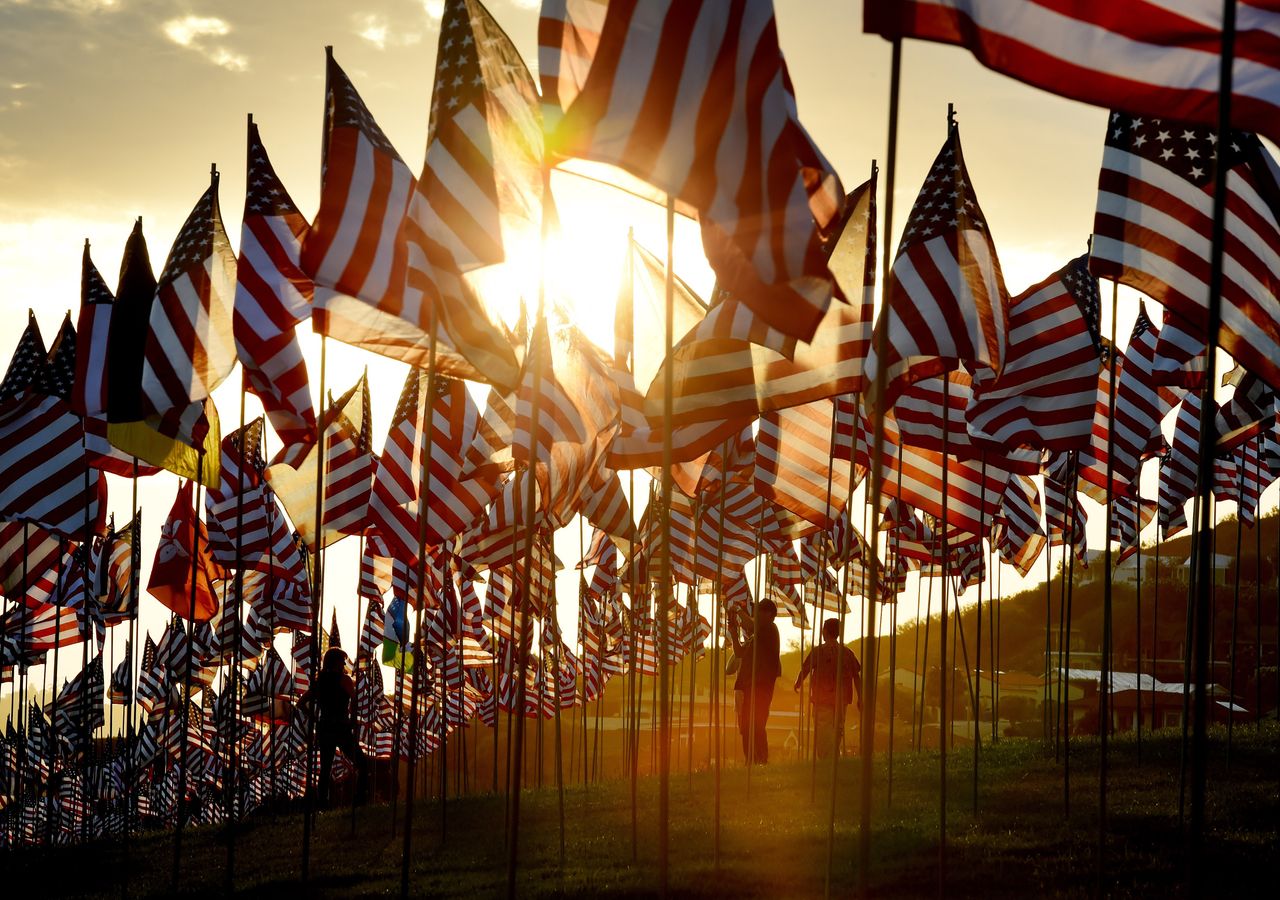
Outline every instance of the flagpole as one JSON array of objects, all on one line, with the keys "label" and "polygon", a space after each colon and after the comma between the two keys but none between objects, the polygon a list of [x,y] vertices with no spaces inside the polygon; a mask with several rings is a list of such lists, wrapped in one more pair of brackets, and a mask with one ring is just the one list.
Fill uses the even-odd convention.
[{"label": "flagpole", "polygon": [[[670,708],[667,696],[670,682],[667,618],[671,601],[671,535],[670,506],[672,498],[672,419],[674,384],[669,371],[663,381],[663,418],[661,531],[663,552],[660,565],[661,591],[658,596],[659,606],[655,619],[659,632],[659,676],[662,705],[659,715],[660,722],[658,831],[659,875],[659,893],[665,897],[669,889]],[[669,359],[674,342],[674,197],[668,193],[666,207],[666,265],[664,275],[664,359]]]},{"label": "flagpole", "polygon": [[[829,445],[831,452],[831,462],[827,467],[824,500],[824,515],[827,521],[834,521],[831,498],[838,432],[837,423],[837,405],[833,398],[831,413],[831,423],[829,431]],[[819,550],[819,566],[815,588],[819,599],[819,609],[815,615],[815,621],[825,616],[827,595],[826,591],[827,553],[827,540],[821,540]],[[810,804],[816,801],[817,762],[816,731],[815,726],[814,739],[810,748],[811,761],[810,770]],[[804,710],[804,684],[802,680],[799,700],[801,716]],[[843,712],[837,701],[833,725],[839,722]],[[801,628],[801,641],[800,664],[804,666],[803,637],[804,632]],[[850,448],[851,457],[856,455],[856,440],[852,440]],[[816,636],[809,653],[814,654],[817,647]],[[856,436],[857,420],[851,433]],[[837,653],[837,666],[839,664],[842,653]],[[841,596],[840,601],[842,606],[846,599]],[[810,677],[816,677],[816,667]],[[846,507],[851,500],[846,497]],[[852,495],[852,480],[849,491]],[[812,703],[812,689],[809,696]]]},{"label": "flagpole", "polygon": [[200,503],[202,480],[204,476],[204,449],[202,444],[197,450],[196,478],[193,488],[192,565],[187,622],[186,659],[181,718],[182,744],[179,765],[179,788],[176,804],[176,825],[173,845],[172,888],[176,893],[179,889],[181,872],[181,851],[184,826],[183,818],[188,784],[189,741],[189,710],[194,663],[195,627],[195,613],[199,580],[199,559],[200,549],[198,512]]},{"label": "flagpole", "polygon": [[1064,546],[1066,561],[1064,572],[1066,589],[1065,616],[1060,635],[1060,648],[1065,647],[1065,655],[1060,657],[1059,683],[1061,714],[1060,724],[1064,778],[1064,817],[1070,819],[1070,740],[1072,724],[1069,670],[1071,666],[1071,630],[1074,584],[1074,568],[1077,554],[1074,545],[1074,533],[1078,523],[1077,516],[1078,502],[1075,489],[1078,467],[1078,451],[1071,451],[1071,463],[1064,493],[1068,507],[1068,529]]},{"label": "flagpole", "polygon": [[[636,535],[628,567],[629,593],[631,604],[629,620],[630,638],[628,698],[630,708],[627,714],[627,724],[631,729],[623,728],[628,751],[630,786],[631,839],[632,863],[636,862],[638,851],[638,823],[637,802],[639,702],[642,687],[639,683],[639,656],[638,651],[639,629],[637,610],[638,555],[640,551],[640,535]],[[635,506],[635,469],[628,469],[630,505]],[[630,265],[630,253],[628,259]]]},{"label": "flagpole", "polygon": [[[949,672],[947,666],[948,598],[949,559],[948,535],[949,443],[949,429],[944,428],[942,438],[941,507],[942,514],[938,539],[941,561],[940,598],[940,637],[939,644],[940,662],[939,685],[940,694],[939,775],[939,842],[938,865],[938,897],[946,896],[947,849],[946,815],[947,797],[947,752],[948,689]],[[943,373],[943,409],[949,409],[950,389],[950,377]],[[948,115],[951,127],[951,108],[949,104]]]},{"label": "flagpole", "polygon": [[[322,544],[325,488],[326,420],[325,396],[327,368],[327,340],[325,334],[320,334],[320,362],[319,393],[321,412],[317,418],[316,457],[316,475],[313,541],[315,549],[312,554],[311,621],[309,683],[313,686],[319,671],[321,620],[323,601],[323,567]],[[310,852],[315,804],[312,777],[316,716],[314,708],[307,722],[306,758],[304,764],[304,787],[303,844],[301,868],[301,880],[305,883],[309,876]]]},{"label": "flagpole", "polygon": [[1236,0],[1224,0],[1220,62],[1217,130],[1221,148],[1214,167],[1214,182],[1205,360],[1205,379],[1200,414],[1200,441],[1197,468],[1197,493],[1201,500],[1198,512],[1193,580],[1195,603],[1195,668],[1194,729],[1192,745],[1192,785],[1191,826],[1187,843],[1188,885],[1194,895],[1202,889],[1207,875],[1204,863],[1205,794],[1208,763],[1208,716],[1209,648],[1208,622],[1214,603],[1211,553],[1212,521],[1208,497],[1212,494],[1213,450],[1216,444],[1216,424],[1212,402],[1217,371],[1216,359],[1221,321],[1221,301],[1229,166],[1223,160],[1231,143],[1233,68],[1235,50]]},{"label": "flagpole", "polygon": [[[1244,502],[1244,478],[1245,464],[1239,466],[1236,526],[1235,567],[1229,661],[1229,703],[1234,707],[1236,679],[1236,667],[1239,607],[1240,603],[1240,579],[1242,536],[1243,524],[1241,512]],[[1233,738],[1234,710],[1229,712],[1227,723],[1227,738],[1225,758],[1225,770],[1229,775],[1233,746]]]},{"label": "flagpole", "polygon": [[416,566],[417,598],[415,613],[415,630],[412,643],[414,667],[410,687],[409,740],[409,759],[405,806],[405,815],[400,887],[401,897],[407,900],[410,888],[409,879],[415,797],[415,783],[418,760],[419,686],[425,674],[427,655],[422,630],[422,620],[426,599],[426,563],[429,516],[428,498],[431,486],[431,469],[434,433],[434,419],[437,379],[436,362],[438,330],[436,312],[433,304],[428,311],[428,326],[429,334],[426,397],[420,399],[423,410],[423,430],[422,471],[418,494],[418,541]]},{"label": "flagpole", "polygon": [[[513,577],[513,589],[518,588],[515,630],[518,675],[516,721],[513,750],[515,767],[510,779],[510,810],[508,826],[507,893],[509,900],[515,899],[518,862],[520,810],[520,794],[523,771],[525,708],[527,693],[528,645],[530,636],[525,622],[532,568],[537,494],[536,487],[541,380],[541,361],[533,357],[536,349],[532,343],[526,353],[525,366],[532,364],[530,411],[530,445],[525,487],[525,543],[523,555],[524,571],[523,584],[517,584]],[[549,200],[549,172],[544,168],[542,182],[544,192],[541,228],[539,295],[534,334],[540,327],[545,330],[546,244],[551,224],[547,207]]]},{"label": "flagpole", "polygon": [[[238,805],[238,775],[235,733],[238,729],[240,714],[240,668],[242,661],[242,634],[241,611],[243,599],[243,533],[246,450],[245,414],[246,393],[242,377],[239,401],[239,433],[237,485],[235,557],[235,570],[233,587],[235,620],[233,636],[232,664],[230,674],[231,703],[230,707],[232,735],[228,740],[229,771],[227,776],[228,788],[225,803],[225,832],[227,840],[227,866],[225,888],[228,894],[234,891],[236,821]],[[221,647],[221,637],[215,633],[215,642]],[[218,631],[224,629],[220,621]],[[224,600],[223,611],[225,616],[226,605]],[[252,126],[252,115],[248,122]]]},{"label": "flagpole", "polygon": [[[885,361],[888,349],[887,328],[876,328],[873,336],[874,350],[878,362],[872,387],[873,423],[870,494],[868,501],[871,520],[871,545],[874,551],[879,527],[879,504],[882,488],[882,463],[884,452],[884,398],[887,380]],[[902,39],[895,36],[891,42],[890,87],[886,163],[885,206],[882,274],[882,290],[887,286],[890,273],[899,110]],[[858,864],[858,895],[865,900],[870,896],[872,773],[871,753],[875,742],[867,733],[875,728],[873,715],[864,702],[861,710],[862,726],[862,743]],[[878,555],[872,551],[869,576],[871,592],[879,592]],[[887,291],[883,291],[882,310],[887,309]],[[863,667],[875,671],[866,658],[864,649]],[[830,870],[826,893],[830,892]],[[862,690],[866,698],[866,684]]]},{"label": "flagpole", "polygon": [[[987,456],[984,448],[980,456],[980,466],[978,554],[984,565],[977,586],[976,626],[973,683],[974,692],[972,697],[973,705],[973,770],[972,793],[973,813],[976,818],[978,811],[980,747],[981,650],[982,646],[982,587],[987,578],[983,542],[987,526],[985,515],[985,506],[987,471]],[[949,421],[950,413],[948,409],[945,421]]]},{"label": "flagpole", "polygon": [[1116,385],[1116,349],[1118,305],[1118,282],[1112,281],[1110,346],[1108,352],[1108,424],[1105,474],[1106,478],[1106,530],[1104,534],[1103,641],[1101,665],[1102,675],[1099,693],[1099,722],[1100,734],[1098,849],[1096,872],[1098,892],[1102,893],[1106,862],[1107,799],[1109,735],[1111,728],[1112,651],[1113,585],[1111,526],[1114,514],[1114,492],[1113,488]]},{"label": "flagpole", "polygon": [[713,641],[711,671],[711,694],[714,759],[713,794],[713,870],[718,875],[720,867],[721,811],[723,718],[719,704],[719,696],[724,687],[720,660],[721,654],[721,618],[728,625],[726,612],[723,601],[723,581],[725,493],[729,455],[729,443],[727,439],[721,446],[721,468],[719,481],[717,549],[713,598]]}]

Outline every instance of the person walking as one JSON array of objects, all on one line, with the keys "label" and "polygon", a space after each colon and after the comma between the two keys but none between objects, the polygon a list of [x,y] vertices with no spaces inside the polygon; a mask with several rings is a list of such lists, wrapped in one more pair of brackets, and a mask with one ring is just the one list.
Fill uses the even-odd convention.
[{"label": "person walking", "polygon": [[822,624],[822,643],[812,649],[803,662],[794,684],[795,691],[799,692],[805,677],[811,678],[810,700],[813,708],[814,734],[814,747],[817,758],[826,759],[833,753],[839,754],[843,745],[846,708],[857,698],[860,707],[861,683],[859,662],[853,651],[839,642],[839,621],[835,618],[827,618]]},{"label": "person walking", "polygon": [[331,648],[325,654],[321,670],[311,687],[299,701],[299,707],[310,708],[317,717],[316,734],[320,752],[319,801],[322,806],[328,806],[331,771],[335,753],[339,748],[357,771],[356,802],[362,804],[367,800],[369,784],[369,763],[355,736],[354,718],[355,688],[354,681],[346,674],[347,656],[341,648]]},{"label": "person walking", "polygon": [[779,632],[775,623],[777,609],[772,600],[764,599],[758,603],[754,622],[747,637],[739,639],[734,630],[729,629],[739,665],[734,687],[738,704],[738,724],[747,763],[768,763],[768,742],[766,728],[777,678],[781,675]]}]

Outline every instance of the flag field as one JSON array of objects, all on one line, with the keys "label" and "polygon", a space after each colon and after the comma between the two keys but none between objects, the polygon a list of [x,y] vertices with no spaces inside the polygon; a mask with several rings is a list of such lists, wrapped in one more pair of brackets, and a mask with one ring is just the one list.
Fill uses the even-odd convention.
[{"label": "flag field", "polygon": [[[1093,886],[1095,763],[1097,740],[1081,738],[1073,749],[1082,774],[1071,783],[1079,799],[1069,820],[1062,815],[1060,770],[1042,744],[1032,739],[1002,741],[984,750],[979,788],[984,799],[977,816],[968,812],[969,765],[957,761],[950,772],[954,782],[949,896],[1080,896]],[[671,888],[675,896],[822,896],[826,843],[826,777],[812,800],[810,763],[781,763],[752,773],[749,797],[745,769],[737,765],[724,771],[720,869],[714,870],[711,849],[712,773],[672,778]],[[623,779],[566,789],[567,863],[557,865],[556,790],[529,790],[522,806],[521,896],[636,896],[652,894],[656,832],[649,811],[656,801],[657,778],[643,778],[638,789],[642,812],[637,857],[630,855],[628,783]],[[252,817],[238,829],[237,891],[260,896],[368,896],[394,893],[400,876],[400,839],[391,835],[386,807],[369,805],[352,818],[345,807],[318,816],[310,881],[301,885],[295,860],[302,816],[291,809]],[[1177,796],[1180,732],[1171,728],[1145,738],[1140,763],[1131,737],[1112,738],[1108,894],[1115,896],[1177,895],[1183,879]],[[1262,896],[1280,860],[1280,724],[1271,721],[1236,732],[1230,766],[1213,768],[1207,851],[1211,867],[1230,879],[1234,896]],[[505,885],[501,794],[449,800],[449,832],[442,846],[433,803],[415,819],[415,854],[411,870],[411,896],[493,896]],[[928,895],[936,879],[936,751],[896,755],[892,808],[877,790],[877,838],[870,884],[877,898]],[[126,863],[119,842],[18,852],[5,860],[11,883],[42,884],[42,896],[119,896],[125,866],[132,896],[170,895],[171,834],[152,831],[134,840]],[[225,834],[217,827],[191,829],[184,852],[183,890],[193,896],[222,894]],[[854,882],[858,761],[850,756],[841,762],[833,896],[848,895]],[[1227,738],[1222,728],[1211,735],[1218,761]],[[887,757],[876,759],[875,778],[883,788]]]}]

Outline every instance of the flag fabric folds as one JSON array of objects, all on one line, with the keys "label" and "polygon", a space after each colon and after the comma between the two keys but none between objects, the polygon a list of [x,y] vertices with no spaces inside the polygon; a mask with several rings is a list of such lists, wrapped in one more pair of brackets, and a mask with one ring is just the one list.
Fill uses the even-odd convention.
[{"label": "flag fabric folds", "polygon": [[771,0],[657,0],[645,4],[622,0],[601,4],[592,0],[544,0],[539,28],[539,67],[544,97],[548,103],[548,155],[587,158],[618,165],[698,210],[706,253],[721,283],[767,325],[802,340],[810,340],[832,298],[833,285],[818,235],[838,217],[845,195],[833,170],[800,124],[789,74],[779,46]]},{"label": "flag fabric folds", "polygon": [[316,418],[311,398],[307,369],[296,334],[296,326],[310,317],[314,285],[299,266],[300,247],[309,226],[276,174],[262,142],[257,124],[249,123],[245,208],[242,224],[232,325],[237,354],[244,368],[244,385],[259,397],[275,431],[284,445],[274,461],[297,465],[316,436]]},{"label": "flag fabric folds", "polygon": [[875,328],[886,329],[886,359],[879,360],[873,349],[866,366],[867,384],[873,384],[879,368],[885,367],[885,395],[881,398],[869,396],[869,402],[890,409],[906,384],[965,365],[971,375],[984,366],[999,375],[1006,353],[1009,302],[995,248],[964,162],[958,127],[952,124],[908,217],[896,257],[885,283],[885,302]]},{"label": "flag fabric folds", "polygon": [[[219,602],[213,581],[227,578],[227,573],[212,557],[205,525],[198,518],[193,502],[194,484],[186,480],[179,488],[172,508],[163,526],[155,558],[152,563],[147,592],[163,605],[185,619],[190,618],[198,622],[207,621],[219,610]],[[193,551],[197,555],[193,566]],[[196,580],[193,588],[193,573]]]},{"label": "flag fabric folds", "polygon": [[[1146,116],[1184,119],[1206,124],[1217,124],[1222,20],[1222,4],[1191,4],[1170,0],[1115,4],[1088,0],[869,0],[864,6],[864,29],[888,37],[911,37],[965,46],[987,67],[1053,93],[1104,107],[1120,106]],[[1280,10],[1267,0],[1239,0],[1234,41],[1233,120],[1280,142]]]},{"label": "flag fabric folds", "polygon": [[1220,329],[1218,339],[1222,349],[1273,387],[1280,387],[1280,169],[1256,135],[1237,132],[1222,138],[1213,129],[1113,111],[1107,128],[1094,225],[1091,266],[1093,273],[1125,283],[1160,302],[1192,337],[1183,361],[1191,361],[1203,351],[1207,321],[1215,164],[1228,165]]}]

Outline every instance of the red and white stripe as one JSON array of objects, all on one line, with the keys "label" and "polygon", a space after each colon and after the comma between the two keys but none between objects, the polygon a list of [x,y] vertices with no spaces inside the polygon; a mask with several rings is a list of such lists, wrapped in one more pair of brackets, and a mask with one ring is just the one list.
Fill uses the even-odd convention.
[{"label": "red and white stripe", "polygon": [[[1223,23],[1221,4],[1191,0],[1153,0],[1121,4],[1039,0],[868,0],[864,10],[865,29],[891,37],[897,35],[965,46],[987,67],[1045,90],[1095,105],[1130,109],[1146,115],[1216,124]],[[1280,12],[1270,0],[1240,0],[1237,5],[1233,71],[1233,119],[1241,125],[1280,141]]]},{"label": "red and white stripe", "polygon": [[[1220,140],[1214,132],[1164,119],[1152,120],[1117,112],[1110,119],[1100,174],[1091,267],[1097,274],[1125,282],[1163,304],[1167,313],[1180,317],[1190,343],[1179,362],[1194,360],[1203,347],[1207,315],[1215,164],[1228,164],[1219,346],[1246,368],[1272,384],[1280,384],[1280,302],[1273,274],[1280,269],[1280,185],[1274,160],[1255,136],[1236,132]],[[1170,315],[1161,337],[1168,339]]]},{"label": "red and white stripe", "polygon": [[885,284],[886,300],[876,327],[887,330],[886,359],[879,360],[873,348],[866,365],[867,383],[873,382],[881,365],[885,368],[883,408],[891,408],[904,385],[964,365],[972,372],[981,366],[999,372],[1006,355],[1008,298],[995,248],[964,163],[958,127],[952,126],[910,213],[896,257]]},{"label": "red and white stripe", "polygon": [[314,283],[300,268],[301,242],[309,227],[272,167],[256,124],[250,123],[245,203],[233,314],[233,333],[239,358],[244,367],[246,386],[259,397],[274,429],[284,445],[275,461],[296,464],[313,441],[317,428],[306,365],[296,335],[296,326],[310,317]]},{"label": "red and white stripe", "polygon": [[[160,417],[163,425],[204,399],[229,375],[237,359],[231,322],[236,280],[235,259],[219,213],[216,173],[213,183],[196,204],[175,241],[159,281],[150,314],[141,381],[144,409]],[[183,433],[166,427],[165,433],[175,437]]]},{"label": "red and white stripe", "polygon": [[91,258],[87,239],[82,258],[81,303],[77,321],[76,368],[75,386],[72,393],[71,406],[78,414],[105,419],[107,408],[107,344],[114,298]]},{"label": "red and white stripe", "polygon": [[1041,507],[1039,493],[1034,481],[1026,475],[1015,475],[1010,477],[1003,497],[999,516],[1000,530],[996,543],[1001,559],[1013,566],[1024,578],[1028,575],[1046,543],[1046,537],[1041,521]]},{"label": "red and white stripe", "polygon": [[[849,466],[839,464],[835,445],[837,404],[826,398],[787,409],[763,414],[756,443],[755,489],[764,497],[823,529],[832,528],[836,511],[845,505],[850,491]],[[852,421],[852,409],[844,412]]]},{"label": "red and white stripe", "polygon": [[817,233],[838,217],[844,196],[837,177],[800,124],[770,0],[715,2],[613,0],[603,7],[595,0],[545,0],[539,28],[539,67],[544,99],[564,110],[563,118],[549,111],[548,152],[613,163],[697,208],[708,257],[722,285],[771,326],[805,341],[811,337],[832,298],[832,283]]},{"label": "red and white stripe", "polygon": [[[1087,269],[1087,258],[1081,257],[1010,301],[1006,355],[998,377],[989,369],[979,369],[973,381],[973,399],[965,413],[970,433],[1001,446],[1025,445],[1050,450],[1081,449],[1089,440],[1097,366],[1097,284]],[[1078,296],[1088,297],[1091,308],[1088,319]]]}]

